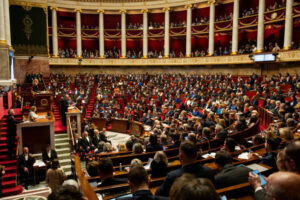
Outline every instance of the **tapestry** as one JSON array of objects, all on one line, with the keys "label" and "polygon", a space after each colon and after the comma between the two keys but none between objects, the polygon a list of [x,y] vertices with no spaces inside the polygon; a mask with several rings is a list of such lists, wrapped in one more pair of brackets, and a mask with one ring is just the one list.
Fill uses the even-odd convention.
[{"label": "tapestry", "polygon": [[35,56],[36,55],[48,55],[47,44],[47,12],[48,12],[46,8],[37,7],[33,7],[27,4],[28,5],[11,5],[10,8],[11,37],[12,45],[15,50],[15,55]]}]

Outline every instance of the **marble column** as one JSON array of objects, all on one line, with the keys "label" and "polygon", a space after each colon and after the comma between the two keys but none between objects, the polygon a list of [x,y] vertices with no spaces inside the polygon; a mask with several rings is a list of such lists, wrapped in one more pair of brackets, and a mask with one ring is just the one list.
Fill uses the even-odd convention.
[{"label": "marble column", "polygon": [[291,49],[292,36],[293,30],[293,5],[294,1],[292,0],[287,0],[286,2],[286,6],[285,23],[284,41],[284,45],[283,49],[285,50],[287,50]]},{"label": "marble column", "polygon": [[238,31],[239,25],[238,27],[239,11],[239,0],[234,0],[233,11],[233,21],[232,38],[232,49],[231,53],[232,55],[236,55],[238,52]]},{"label": "marble column", "polygon": [[144,9],[142,10],[143,14],[143,58],[147,58],[148,52],[148,10],[146,9]]},{"label": "marble column", "polygon": [[210,3],[210,11],[209,28],[209,46],[208,55],[211,56],[214,54],[214,31],[215,15],[215,3],[216,2],[212,1]]},{"label": "marble column", "polygon": [[105,53],[104,40],[104,10],[98,10],[99,16],[99,52],[100,58],[104,58]]},{"label": "marble column", "polygon": [[4,18],[5,22],[5,35],[7,43],[8,44],[10,48],[12,48],[11,45],[11,39],[10,20],[9,5],[9,0],[4,0],[4,12],[5,20]]},{"label": "marble column", "polygon": [[259,6],[258,17],[258,21],[257,42],[257,52],[263,52],[264,48],[264,20],[265,4],[265,0],[259,0]]},{"label": "marble column", "polygon": [[79,9],[74,10],[76,11],[76,28],[77,44],[77,56],[78,58],[82,58],[82,44],[81,29],[81,10]]},{"label": "marble column", "polygon": [[53,57],[59,57],[58,52],[58,43],[57,26],[57,8],[53,7],[49,8],[52,10],[52,41],[53,53]]},{"label": "marble column", "polygon": [[168,7],[166,8],[164,8],[165,14],[165,24],[164,31],[165,29],[164,34],[164,57],[168,58],[169,56],[169,26],[170,28],[169,23],[169,16],[170,12],[169,14],[170,8]]},{"label": "marble column", "polygon": [[0,1],[0,45],[7,45],[6,38],[6,33],[5,28],[6,30],[5,19],[5,14],[4,1],[2,1],[4,0]]},{"label": "marble column", "polygon": [[187,21],[186,25],[187,23],[186,30],[186,57],[191,57],[191,39],[192,33],[191,35],[192,21],[192,6],[193,5],[189,4],[187,6],[186,4],[187,14]]},{"label": "marble column", "polygon": [[121,53],[122,57],[120,58],[126,58],[126,10],[122,10],[120,11],[121,13]]}]

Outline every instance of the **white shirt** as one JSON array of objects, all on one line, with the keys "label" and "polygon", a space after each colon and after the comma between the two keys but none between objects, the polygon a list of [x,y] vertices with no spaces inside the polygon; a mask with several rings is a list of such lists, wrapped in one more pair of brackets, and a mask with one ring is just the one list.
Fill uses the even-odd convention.
[{"label": "white shirt", "polygon": [[28,158],[28,154],[25,154],[25,159],[27,162]]}]

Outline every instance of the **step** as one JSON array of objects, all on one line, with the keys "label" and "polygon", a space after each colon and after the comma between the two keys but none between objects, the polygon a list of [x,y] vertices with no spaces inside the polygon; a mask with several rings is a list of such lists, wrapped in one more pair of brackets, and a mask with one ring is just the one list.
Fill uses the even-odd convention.
[{"label": "step", "polygon": [[58,155],[58,159],[70,159],[71,158],[70,153],[62,153]]},{"label": "step", "polygon": [[61,138],[68,138],[68,136],[65,132],[64,134],[55,134],[55,140]]},{"label": "step", "polygon": [[69,138],[67,137],[65,138],[56,138],[55,140],[55,144],[63,142],[65,143],[69,143]]},{"label": "step", "polygon": [[16,180],[11,180],[9,181],[3,181],[2,184],[2,188],[4,189],[11,188],[15,186],[16,186]]},{"label": "step", "polygon": [[17,175],[16,173],[9,173],[5,172],[7,173],[3,176],[3,181],[6,181],[15,180]]},{"label": "step", "polygon": [[[60,144],[55,144],[55,148],[58,150],[59,149],[65,149],[63,148],[69,147],[69,143],[58,143]],[[70,148],[68,148],[68,149],[69,149]]]},{"label": "step", "polygon": [[2,192],[3,197],[16,195],[22,193],[23,189],[22,186],[18,185],[12,188],[3,189]]},{"label": "step", "polygon": [[59,162],[61,166],[70,165],[71,165],[71,160],[69,159],[59,159]]},{"label": "step", "polygon": [[70,152],[70,148],[59,148],[61,149],[56,149],[56,152],[59,153],[60,152],[64,154],[64,153],[69,152]]},{"label": "step", "polygon": [[7,167],[14,166],[17,164],[17,160],[10,160],[4,161],[0,160],[0,165],[3,165]]},{"label": "step", "polygon": [[15,166],[11,166],[5,167],[5,170],[6,174],[4,175],[15,174],[16,174],[17,170],[16,164]]}]

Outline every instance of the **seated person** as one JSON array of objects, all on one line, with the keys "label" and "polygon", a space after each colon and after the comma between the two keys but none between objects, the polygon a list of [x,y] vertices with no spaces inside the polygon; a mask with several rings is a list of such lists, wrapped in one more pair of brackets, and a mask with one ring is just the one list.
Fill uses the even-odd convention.
[{"label": "seated person", "polygon": [[130,169],[128,176],[129,185],[132,193],[132,197],[129,197],[117,198],[117,200],[158,200],[165,199],[167,200],[168,198],[161,197],[157,196],[154,196],[149,189],[150,180],[149,180],[147,172],[144,167],[137,165]]},{"label": "seated person", "polygon": [[47,168],[50,168],[53,160],[56,159],[57,159],[57,154],[55,150],[52,150],[50,145],[48,144],[47,143],[46,148],[42,153],[42,159],[45,164],[46,164]]},{"label": "seated person", "polygon": [[215,177],[215,185],[217,189],[239,184],[243,183],[248,182],[248,176],[250,171],[252,171],[252,170],[244,166],[233,166],[232,163],[232,159],[231,155],[227,152],[225,151],[218,151],[216,154],[215,158],[215,162],[219,172]]},{"label": "seated person", "polygon": [[81,135],[83,136],[81,140],[81,144],[82,148],[84,151],[84,152],[88,153],[90,151],[95,149],[95,147],[93,143],[92,144],[92,139],[89,135],[88,137],[88,133],[87,131],[83,131],[85,132]]},{"label": "seated person", "polygon": [[146,152],[151,152],[156,151],[163,150],[163,147],[159,144],[158,143],[157,136],[155,134],[151,134],[149,140],[150,144],[146,146]]},{"label": "seated person", "polygon": [[127,179],[125,178],[117,178],[113,177],[113,172],[114,172],[112,160],[109,158],[103,158],[103,159],[99,161],[98,170],[100,171],[98,171],[101,181],[102,182],[98,183],[97,187],[109,186],[112,185],[124,183],[127,183]]},{"label": "seated person", "polygon": [[163,177],[166,176],[167,173],[168,159],[166,155],[163,151],[157,151],[154,156],[153,162],[152,160],[150,167],[151,169],[151,178]]},{"label": "seated person", "polygon": [[86,199],[83,195],[76,187],[68,185],[64,186],[63,186],[54,191],[48,196],[48,200],[64,200],[68,199],[77,200],[86,200]]},{"label": "seated person", "polygon": [[28,121],[31,121],[32,122],[39,118],[39,117],[36,113],[37,109],[36,106],[32,106],[30,109],[30,111],[28,117]]},{"label": "seated person", "polygon": [[185,173],[189,173],[195,175],[196,177],[207,178],[211,180],[212,181],[214,181],[214,178],[213,171],[209,168],[201,165],[196,162],[197,161],[198,153],[197,145],[192,142],[188,141],[183,141],[180,146],[179,151],[179,159],[182,165],[183,166],[179,169],[175,170],[168,173],[166,178],[161,186],[157,189],[156,194],[157,195],[164,196],[168,196],[169,194],[170,189],[172,185],[176,179],[177,178],[181,176]]},{"label": "seated person", "polygon": [[174,200],[193,199],[219,200],[220,199],[214,187],[214,186],[210,180],[203,178],[195,178],[193,175],[189,174],[184,174],[179,179],[178,177],[172,186],[170,192],[170,199]]},{"label": "seated person", "polygon": [[24,181],[25,189],[28,189],[28,184],[32,181],[33,173],[33,165],[35,162],[35,158],[29,153],[29,149],[28,147],[24,147],[23,152],[23,154],[19,156],[18,161],[18,167],[20,174],[20,179]]}]

